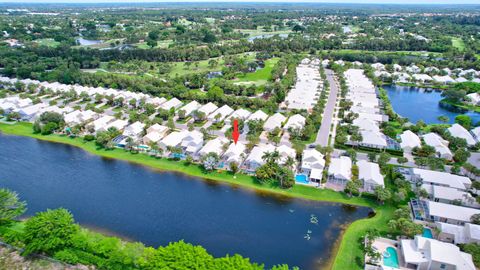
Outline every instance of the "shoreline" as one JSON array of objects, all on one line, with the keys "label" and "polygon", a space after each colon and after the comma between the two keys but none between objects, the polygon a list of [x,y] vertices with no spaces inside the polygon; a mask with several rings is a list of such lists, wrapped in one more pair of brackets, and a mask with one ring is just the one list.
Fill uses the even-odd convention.
[{"label": "shoreline", "polygon": [[393,207],[377,204],[372,200],[367,198],[355,197],[350,198],[346,194],[330,190],[298,185],[288,190],[281,189],[278,187],[270,185],[262,185],[256,182],[253,176],[242,174],[237,174],[235,179],[231,173],[222,171],[218,172],[204,173],[200,166],[195,164],[187,165],[183,162],[169,160],[164,158],[158,159],[145,154],[133,154],[122,149],[106,150],[98,148],[94,142],[85,142],[81,139],[58,135],[46,135],[32,134],[32,123],[20,122],[12,124],[0,123],[0,133],[7,135],[22,136],[55,143],[65,144],[80,148],[88,153],[102,157],[125,161],[163,172],[168,171],[177,173],[181,173],[190,177],[199,178],[204,181],[214,181],[220,184],[227,184],[255,192],[261,192],[273,196],[285,196],[290,198],[346,204],[351,205],[371,208],[375,212],[375,216],[357,220],[347,225],[346,229],[340,234],[338,240],[339,244],[334,246],[330,260],[332,262],[331,269],[362,269],[351,264],[356,260],[344,260],[354,253],[355,245],[348,246],[347,239],[357,239],[363,231],[374,226],[386,226],[385,218],[390,217],[394,211]]}]

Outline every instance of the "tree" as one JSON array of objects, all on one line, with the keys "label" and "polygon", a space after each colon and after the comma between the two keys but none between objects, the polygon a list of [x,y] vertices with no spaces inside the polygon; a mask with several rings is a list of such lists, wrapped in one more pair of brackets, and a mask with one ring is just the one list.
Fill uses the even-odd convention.
[{"label": "tree", "polygon": [[441,122],[444,123],[448,123],[450,121],[449,117],[445,116],[441,115],[443,116],[439,116],[437,119]]},{"label": "tree", "polygon": [[390,159],[390,155],[388,153],[384,152],[383,152],[379,155],[378,162],[378,163],[380,167],[384,167]]},{"label": "tree", "polygon": [[356,194],[359,194],[359,190],[361,186],[361,181],[357,180],[351,180],[353,181],[348,181],[345,187],[345,192],[349,194],[349,196],[352,196]]},{"label": "tree", "polygon": [[25,248],[24,253],[27,255],[36,252],[44,252],[48,254],[52,254],[56,251],[60,250],[71,245],[74,234],[78,232],[78,225],[75,224],[72,214],[65,209],[61,208],[54,210],[48,210],[45,212],[40,212],[28,220],[25,224],[24,238]]},{"label": "tree", "polygon": [[0,223],[12,220],[26,212],[26,204],[24,201],[20,201],[17,193],[4,188],[0,189]]},{"label": "tree", "polygon": [[237,163],[233,161],[234,162],[230,162],[229,167],[229,168],[233,175],[234,173],[234,175],[238,172],[239,168],[238,163]]},{"label": "tree", "polygon": [[371,152],[370,151],[367,155],[370,162],[375,162],[377,157],[376,153]]},{"label": "tree", "polygon": [[480,225],[480,214],[475,214],[471,216],[470,221],[474,224]]},{"label": "tree", "polygon": [[466,115],[457,115],[455,118],[455,123],[457,123],[464,127],[464,128],[468,130],[470,129],[472,124],[472,120],[470,116]]},{"label": "tree", "polygon": [[469,151],[463,148],[458,148],[454,153],[453,159],[457,162],[460,163],[464,163],[467,161],[471,154]]},{"label": "tree", "polygon": [[280,153],[276,150],[272,152],[265,152],[262,156],[262,160],[263,160],[267,163],[272,164],[277,163],[277,162],[280,158]]},{"label": "tree", "polygon": [[202,158],[202,162],[203,166],[206,171],[213,171],[218,163],[219,159],[218,155],[215,153],[211,152],[209,153],[203,157]]},{"label": "tree", "polygon": [[377,186],[374,191],[374,193],[378,201],[379,201],[383,204],[385,201],[390,199],[391,198],[391,194],[389,190],[381,186]]},{"label": "tree", "polygon": [[356,162],[357,158],[357,154],[355,150],[353,149],[347,149],[346,152],[347,155],[351,158],[352,162]]},{"label": "tree", "polygon": [[442,92],[442,97],[445,97],[446,99],[456,103],[460,102],[464,99],[466,95],[466,91],[462,90],[448,89]]},{"label": "tree", "polygon": [[398,156],[397,161],[399,164],[404,164],[408,162],[408,159],[404,157],[399,157]]},{"label": "tree", "polygon": [[224,96],[224,91],[218,86],[214,86],[210,88],[207,93],[207,98],[212,101],[217,101],[221,100]]},{"label": "tree", "polygon": [[305,27],[302,26],[298,24],[296,24],[292,29],[292,31],[297,32],[301,32],[305,31]]}]

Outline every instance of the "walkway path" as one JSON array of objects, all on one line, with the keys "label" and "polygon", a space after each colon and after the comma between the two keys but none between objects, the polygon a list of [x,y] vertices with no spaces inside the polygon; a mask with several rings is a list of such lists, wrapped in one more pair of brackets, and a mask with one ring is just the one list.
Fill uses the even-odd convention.
[{"label": "walkway path", "polygon": [[335,105],[337,100],[338,92],[338,86],[336,81],[334,77],[334,72],[329,69],[325,69],[326,76],[329,83],[330,89],[328,100],[326,104],[322,121],[320,128],[318,132],[315,144],[322,146],[327,146],[334,112]]}]

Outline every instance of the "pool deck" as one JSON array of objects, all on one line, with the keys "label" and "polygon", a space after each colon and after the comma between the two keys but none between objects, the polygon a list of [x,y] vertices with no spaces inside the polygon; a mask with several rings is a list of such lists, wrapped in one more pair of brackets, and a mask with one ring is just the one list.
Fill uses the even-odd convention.
[{"label": "pool deck", "polygon": [[398,241],[397,241],[385,238],[378,238],[373,242],[372,246],[375,248],[382,254],[386,251],[388,247],[392,247],[397,253],[398,260],[399,262],[399,267],[401,268],[394,268],[383,265],[383,258],[382,256],[381,263],[383,268],[380,269],[389,270],[397,269],[406,270],[411,270],[411,268],[406,268],[401,265],[405,265],[405,262],[402,255],[401,256],[401,251],[395,246],[397,245],[398,247],[399,243]]}]

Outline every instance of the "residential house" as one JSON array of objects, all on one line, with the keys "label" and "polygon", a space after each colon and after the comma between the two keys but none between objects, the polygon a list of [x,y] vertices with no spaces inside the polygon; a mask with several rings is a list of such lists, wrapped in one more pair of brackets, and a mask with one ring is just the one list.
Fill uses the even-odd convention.
[{"label": "residential house", "polygon": [[471,133],[462,126],[456,123],[447,129],[452,136],[454,137],[461,138],[465,139],[468,145],[471,146],[475,145],[476,144],[476,140],[473,137]]},{"label": "residential house", "polygon": [[437,240],[423,237],[418,235],[413,239],[404,239],[400,240],[401,255],[405,264],[401,266],[411,269],[426,270],[438,270],[442,269],[463,270],[474,270],[476,269],[470,254],[460,251],[460,248],[455,245],[449,243],[445,243]]},{"label": "residential house", "polygon": [[400,145],[402,149],[406,152],[411,152],[413,148],[417,147],[421,147],[421,143],[420,139],[416,134],[409,130],[405,130],[400,136],[401,141]]},{"label": "residential house", "polygon": [[439,230],[438,240],[445,242],[456,244],[460,244],[475,243],[480,244],[480,225],[473,224],[467,223],[463,226],[439,222],[434,223]]},{"label": "residential house", "polygon": [[350,158],[345,156],[342,156],[338,158],[332,158],[328,169],[328,182],[337,185],[345,186],[347,182],[351,180],[351,174],[352,162]]},{"label": "residential house", "polygon": [[423,134],[423,139],[426,145],[428,145],[434,147],[437,155],[438,157],[450,160],[454,157],[452,153],[448,147],[449,142],[445,140],[437,134],[435,133],[428,133],[424,135]]},{"label": "residential house", "polygon": [[384,179],[380,172],[380,169],[378,164],[370,162],[363,160],[359,160],[357,164],[359,171],[358,179],[362,181],[363,185],[363,190],[367,192],[374,192],[375,188],[379,187],[384,187]]},{"label": "residential house", "polygon": [[260,144],[257,146],[255,146],[247,157],[244,163],[244,166],[247,171],[253,172],[259,167],[265,164],[265,162],[263,159],[263,155],[268,152],[272,152],[275,151],[275,146],[274,146],[270,144]]},{"label": "residential house", "polygon": [[276,128],[281,128],[283,124],[283,123],[286,119],[287,118],[280,113],[275,113],[275,114],[271,116],[265,121],[264,126],[264,130],[268,131],[269,132],[273,131]]}]

